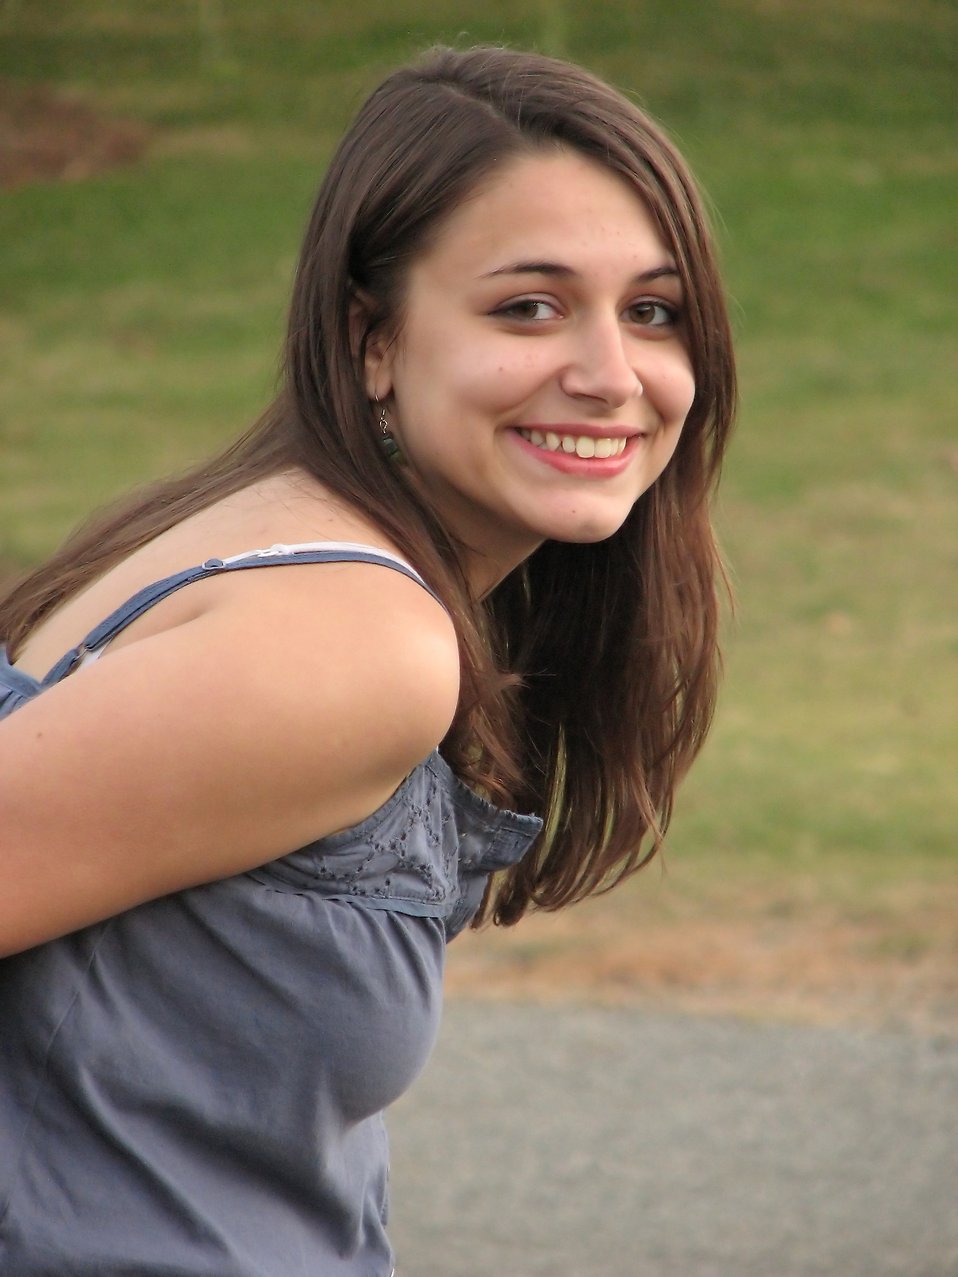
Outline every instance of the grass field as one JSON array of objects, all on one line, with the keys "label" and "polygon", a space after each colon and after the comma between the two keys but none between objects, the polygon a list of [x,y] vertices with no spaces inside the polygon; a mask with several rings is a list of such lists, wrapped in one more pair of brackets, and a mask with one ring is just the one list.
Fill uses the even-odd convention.
[{"label": "grass field", "polygon": [[270,392],[291,268],[311,195],[337,134],[383,70],[432,41],[502,41],[569,54],[633,92],[681,141],[715,204],[739,334],[744,402],[718,515],[740,602],[728,635],[728,679],[715,734],[681,801],[670,844],[667,895],[654,872],[593,906],[464,947],[453,977],[475,986],[519,986],[556,954],[573,954],[587,994],[607,985],[613,947],[618,990],[696,996],[712,984],[758,989],[761,1008],[791,1005],[783,990],[809,987],[809,1007],[845,1006],[860,969],[873,972],[872,994],[851,1000],[908,1020],[907,1006],[935,1007],[927,1022],[958,1029],[958,861],[956,547],[958,450],[952,358],[956,334],[954,85],[958,10],[950,0],[718,0],[689,6],[665,0],[564,3],[388,0],[367,10],[337,1],[73,0],[0,3],[0,74],[14,90],[45,83],[103,113],[147,126],[151,139],[141,162],[80,181],[22,185],[0,201],[0,558],[13,566],[38,559],[92,505],[134,481],[196,457],[249,421]]}]

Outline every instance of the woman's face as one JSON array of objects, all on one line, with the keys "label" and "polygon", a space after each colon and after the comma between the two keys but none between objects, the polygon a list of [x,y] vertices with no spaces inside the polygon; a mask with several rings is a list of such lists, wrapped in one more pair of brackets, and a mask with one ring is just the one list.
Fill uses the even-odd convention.
[{"label": "woman's face", "polygon": [[367,357],[367,391],[388,407],[390,427],[407,459],[409,475],[450,531],[470,548],[469,569],[475,585],[488,590],[546,539],[594,543],[618,530],[637,499],[660,476],[676,447],[695,389],[684,337],[682,288],[675,266],[644,204],[622,179],[571,149],[513,158],[448,216],[431,245],[410,267],[398,334],[370,341]]}]

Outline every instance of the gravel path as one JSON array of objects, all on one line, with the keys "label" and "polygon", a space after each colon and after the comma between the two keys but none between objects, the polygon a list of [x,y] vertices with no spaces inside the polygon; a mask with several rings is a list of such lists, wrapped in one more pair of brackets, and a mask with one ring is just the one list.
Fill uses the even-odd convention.
[{"label": "gravel path", "polygon": [[422,1080],[391,1113],[393,1236],[399,1259],[398,1277],[822,1277],[958,1277],[958,1042],[897,1035],[574,1007],[542,1007],[456,1001],[448,1005],[441,1042]]}]

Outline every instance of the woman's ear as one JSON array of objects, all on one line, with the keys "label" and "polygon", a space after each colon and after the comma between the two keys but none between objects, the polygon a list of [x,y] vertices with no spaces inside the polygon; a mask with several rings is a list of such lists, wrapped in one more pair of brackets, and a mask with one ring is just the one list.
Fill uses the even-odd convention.
[{"label": "woman's ear", "polygon": [[376,310],[371,297],[357,289],[350,304],[348,320],[351,346],[354,358],[363,362],[366,393],[370,399],[380,401],[387,397],[392,388],[391,367],[391,354],[394,345],[393,340],[382,323],[377,321]]}]

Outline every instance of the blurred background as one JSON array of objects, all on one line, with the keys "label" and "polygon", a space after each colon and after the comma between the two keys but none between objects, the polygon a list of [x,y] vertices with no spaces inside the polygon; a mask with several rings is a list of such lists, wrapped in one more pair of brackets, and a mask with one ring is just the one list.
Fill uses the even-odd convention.
[{"label": "blurred background", "polygon": [[958,1033],[956,492],[958,465],[953,356],[956,332],[955,125],[958,10],[952,0],[599,0],[381,0],[375,5],[313,0],[0,0],[0,572],[9,574],[39,559],[93,506],[133,483],[193,460],[244,428],[272,393],[291,272],[310,202],[334,143],[367,92],[388,69],[432,43],[501,42],[571,57],[610,79],[663,121],[691,161],[713,203],[740,344],[743,406],[717,513],[739,604],[726,629],[727,679],[713,736],[680,799],[665,858],[611,895],[556,916],[534,916],[512,932],[465,936],[451,951],[450,990],[481,996],[567,998]]}]

